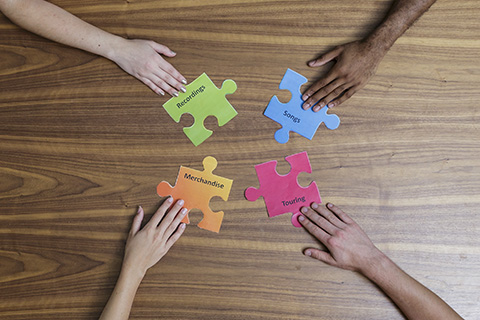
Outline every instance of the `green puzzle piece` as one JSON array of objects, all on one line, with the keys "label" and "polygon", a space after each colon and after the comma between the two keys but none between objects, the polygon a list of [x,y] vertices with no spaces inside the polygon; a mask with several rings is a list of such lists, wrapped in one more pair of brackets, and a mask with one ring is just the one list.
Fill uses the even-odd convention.
[{"label": "green puzzle piece", "polygon": [[207,75],[204,73],[186,87],[186,93],[180,92],[178,97],[171,98],[163,106],[170,116],[178,123],[181,117],[185,113],[190,113],[194,118],[194,124],[190,127],[184,127],[184,132],[196,147],[207,139],[213,132],[205,128],[204,123],[205,118],[209,116],[216,116],[219,126],[223,126],[237,115],[236,111],[228,101],[224,95],[235,93],[237,87],[236,83],[232,80],[228,79],[223,82],[221,89],[218,89]]}]

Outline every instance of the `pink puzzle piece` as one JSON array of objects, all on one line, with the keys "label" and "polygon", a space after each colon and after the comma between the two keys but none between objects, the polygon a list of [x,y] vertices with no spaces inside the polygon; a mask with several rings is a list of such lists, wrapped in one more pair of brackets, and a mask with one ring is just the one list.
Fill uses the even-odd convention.
[{"label": "pink puzzle piece", "polygon": [[292,166],[290,172],[286,175],[279,175],[276,170],[277,162],[276,160],[256,165],[255,168],[260,185],[259,189],[251,187],[247,188],[245,192],[245,197],[250,201],[254,201],[263,195],[269,217],[273,217],[279,215],[290,212],[293,213],[292,220],[292,224],[296,227],[302,227],[298,221],[298,216],[301,215],[300,211],[301,207],[309,206],[314,202],[321,203],[321,198],[316,184],[314,181],[306,188],[299,186],[297,178],[301,172],[311,173],[311,166],[308,157],[307,152],[300,153],[288,156],[284,159]]}]

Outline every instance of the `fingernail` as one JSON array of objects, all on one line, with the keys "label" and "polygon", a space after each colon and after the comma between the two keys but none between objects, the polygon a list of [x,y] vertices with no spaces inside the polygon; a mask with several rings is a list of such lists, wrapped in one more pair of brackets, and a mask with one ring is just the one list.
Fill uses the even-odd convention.
[{"label": "fingernail", "polygon": [[305,217],[302,215],[301,214],[298,218],[299,221],[301,222],[305,220]]},{"label": "fingernail", "polygon": [[310,103],[306,103],[306,105],[305,103],[303,107],[306,109],[308,109],[310,107]]},{"label": "fingernail", "polygon": [[329,108],[330,108],[334,106],[334,103],[331,103],[326,106]]},{"label": "fingernail", "polygon": [[186,208],[182,208],[181,212],[180,210],[181,215],[185,215],[187,211],[187,209]]},{"label": "fingernail", "polygon": [[174,91],[173,96],[178,97],[179,96],[177,92],[175,92]]},{"label": "fingernail", "polygon": [[301,210],[302,213],[307,213],[308,209],[306,207],[302,207]]},{"label": "fingernail", "polygon": [[169,196],[166,201],[169,203],[173,202],[173,198],[170,196]]},{"label": "fingernail", "polygon": [[317,209],[318,208],[318,204],[316,203],[312,203],[311,207],[314,209]]},{"label": "fingernail", "polygon": [[159,92],[163,97],[165,94],[165,93],[161,91]]},{"label": "fingernail", "polygon": [[187,84],[187,80],[186,79],[182,79],[181,81],[183,84]]},{"label": "fingernail", "polygon": [[176,54],[176,52],[175,52],[171,50],[170,49],[171,54]]},{"label": "fingernail", "polygon": [[141,205],[139,205],[137,210],[137,214],[141,213],[141,212],[143,209]]},{"label": "fingernail", "polygon": [[184,204],[184,200],[181,199],[177,201],[177,204],[181,206]]},{"label": "fingernail", "polygon": [[306,257],[307,256],[311,256],[311,251],[307,250],[305,252]]},{"label": "fingernail", "polygon": [[180,226],[181,229],[185,229],[186,225],[185,223],[182,223]]},{"label": "fingernail", "polygon": [[185,87],[182,86],[181,89],[182,92],[186,93],[186,91],[187,91]]},{"label": "fingernail", "polygon": [[302,96],[302,100],[304,101],[308,99],[309,97],[310,96],[306,94]]},{"label": "fingernail", "polygon": [[320,109],[320,108],[318,105],[314,107],[313,110],[314,112],[318,112]]},{"label": "fingernail", "polygon": [[333,204],[329,203],[326,205],[330,208],[334,207],[333,206]]}]

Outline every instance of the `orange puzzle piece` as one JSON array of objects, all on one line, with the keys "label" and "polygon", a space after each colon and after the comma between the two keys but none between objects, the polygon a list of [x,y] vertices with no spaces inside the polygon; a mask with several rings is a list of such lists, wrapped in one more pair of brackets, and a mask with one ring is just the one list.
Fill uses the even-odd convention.
[{"label": "orange puzzle piece", "polygon": [[[181,199],[185,200],[184,207],[189,210],[195,208],[201,210],[204,216],[197,227],[219,233],[224,214],[224,211],[214,212],[209,207],[210,199],[214,196],[218,196],[227,202],[233,181],[233,180],[218,176],[212,173],[217,166],[217,160],[213,157],[209,156],[204,158],[203,163],[204,171],[200,171],[182,166],[180,168],[175,187],[172,187],[167,181],[162,181],[157,187],[157,192],[160,197],[171,195],[174,200]],[[189,223],[188,214],[181,222]]]}]

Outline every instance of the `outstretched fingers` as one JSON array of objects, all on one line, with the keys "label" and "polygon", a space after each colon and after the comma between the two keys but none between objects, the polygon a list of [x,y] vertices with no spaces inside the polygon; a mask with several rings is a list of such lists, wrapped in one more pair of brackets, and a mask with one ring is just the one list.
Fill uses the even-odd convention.
[{"label": "outstretched fingers", "polygon": [[182,207],[180,211],[174,211],[169,213],[169,216],[166,217],[159,228],[159,233],[160,231],[163,235],[164,233],[164,238],[167,239],[171,237],[171,236],[175,231],[176,230],[187,213],[188,210]]},{"label": "outstretched fingers", "polygon": [[304,211],[302,207],[302,212],[305,216],[301,215],[298,218],[298,220],[303,227],[311,234],[320,241],[325,244],[330,237],[330,234],[325,230],[318,225],[313,221],[310,218],[310,209]]},{"label": "outstretched fingers", "polygon": [[335,233],[336,227],[321,215],[319,214],[311,208],[303,207],[301,211],[307,218],[317,226],[321,228],[324,232],[325,231],[329,236]]},{"label": "outstretched fingers", "polygon": [[183,233],[185,231],[186,225],[185,223],[180,223],[180,225],[175,228],[174,231],[174,232],[167,241],[166,244],[167,250],[169,250],[173,245],[180,237]]},{"label": "outstretched fingers", "polygon": [[179,213],[182,208],[184,202],[181,198],[175,202],[175,203],[169,210],[167,214],[164,216],[159,225],[157,229],[158,233],[164,235],[167,229],[171,224],[172,222]]},{"label": "outstretched fingers", "polygon": [[304,102],[302,106],[305,110],[315,105],[318,101],[326,96],[330,92],[340,84],[334,84],[337,76],[330,71],[325,77],[317,81],[303,94],[302,99]]}]

